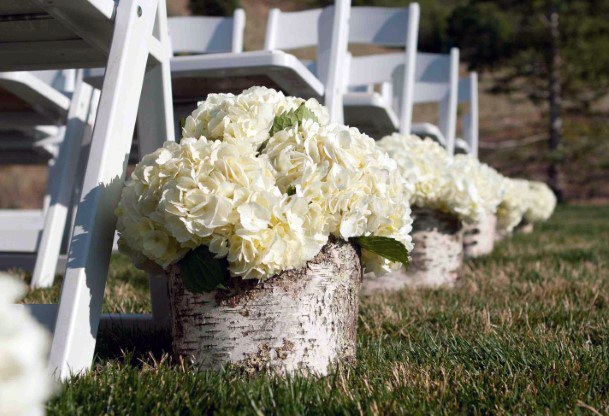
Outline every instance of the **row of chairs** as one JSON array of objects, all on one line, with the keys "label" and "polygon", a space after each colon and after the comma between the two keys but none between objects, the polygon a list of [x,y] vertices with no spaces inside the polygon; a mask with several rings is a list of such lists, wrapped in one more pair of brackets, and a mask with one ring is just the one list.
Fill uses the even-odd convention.
[{"label": "row of chairs", "polygon": [[[196,102],[211,92],[238,92],[252,85],[267,85],[297,96],[319,98],[328,106],[332,120],[356,126],[377,138],[394,131],[434,137],[452,152],[456,141],[458,103],[469,103],[469,112],[463,123],[464,150],[475,154],[477,147],[477,86],[475,74],[458,81],[458,50],[453,49],[449,55],[417,53],[419,6],[413,3],[406,9],[354,7],[346,0],[339,0],[328,8],[294,12],[270,11],[263,51],[242,52],[245,13],[238,9],[231,18],[185,17],[169,19],[168,28],[173,56],[144,78],[138,118],[136,140],[140,154],[149,153],[165,139],[171,140],[178,130],[179,120],[193,109]],[[66,271],[61,303],[72,302],[76,309],[83,306],[76,293],[90,293],[91,331],[96,333],[107,266],[105,254],[97,261],[91,251],[103,251],[111,242],[112,230],[100,230],[83,237],[83,223],[102,228],[96,215],[102,215],[107,226],[117,196],[115,191],[106,199],[87,198],[93,189],[101,195],[111,194],[99,184],[114,187],[104,166],[109,144],[96,141],[93,127],[101,114],[108,110],[115,118],[128,102],[104,100],[98,89],[122,87],[135,90],[141,86],[125,84],[123,79],[126,75],[110,71],[112,60],[104,67],[79,49],[67,50],[62,53],[78,55],[71,65],[63,64],[58,68],[89,67],[93,69],[1,73],[0,85],[11,97],[0,113],[0,147],[21,135],[27,136],[36,155],[45,155],[50,159],[49,189],[43,211],[0,212],[0,266],[16,266],[33,270],[33,285],[43,287],[51,285],[56,271]],[[116,5],[112,0],[57,0],[55,6],[63,12],[49,15],[59,22],[68,10],[72,13],[81,5],[104,11],[128,2],[132,9],[138,0],[122,0]],[[144,319],[158,324],[167,315],[166,286],[161,278],[150,279],[154,317]],[[426,102],[439,103],[439,126],[412,123],[412,105]],[[400,52],[351,57],[348,51],[349,44],[365,44],[404,49]],[[157,20],[156,34],[149,46],[151,56],[161,63],[163,54],[162,29]],[[301,60],[285,51],[307,47],[316,47],[316,60]],[[124,135],[129,129],[129,121],[119,125],[96,126],[97,134],[108,139],[108,132],[116,128]],[[81,28],[82,22],[69,21],[66,27],[86,39],[96,27]],[[61,309],[43,313],[50,328],[56,328],[56,316],[62,317]],[[26,62],[16,66],[5,65],[1,70],[41,68]],[[23,16],[20,3],[11,3],[5,12]],[[109,39],[106,33],[87,41],[98,47]],[[92,286],[85,290],[79,278],[97,276]],[[62,243],[69,251],[65,264],[58,261]],[[47,13],[53,7],[36,0],[30,1]],[[65,306],[67,316],[85,312]],[[63,357],[60,365],[67,365],[68,355],[58,346]],[[127,159],[113,163],[115,173],[119,165],[126,166]],[[58,39],[70,39],[58,28]],[[168,105],[166,96],[173,96],[173,105]],[[107,181],[92,183],[103,175]],[[166,79],[171,74],[172,92]]]},{"label": "row of chairs", "polygon": [[[371,45],[403,49],[401,53],[386,53],[355,56],[347,53],[340,73],[343,85],[344,123],[356,126],[376,139],[395,131],[430,136],[452,151],[477,153],[477,102],[477,76],[474,72],[459,80],[459,49],[453,48],[449,54],[417,53],[419,17],[419,5],[413,2],[408,8],[398,9],[367,7],[351,7],[347,43]],[[269,13],[264,44],[264,51],[285,51],[317,46],[317,59],[303,61],[312,78],[302,75],[321,96],[323,89],[313,79],[326,80],[330,58],[324,55],[332,52],[324,42],[331,38],[333,29],[327,16],[333,14],[333,7],[288,13],[274,8]],[[175,17],[168,20],[174,54],[193,54],[198,55],[229,52],[235,54],[242,52],[245,15],[243,9],[237,9],[232,17]],[[412,109],[415,104],[439,103],[438,126],[428,123],[412,123]],[[463,116],[461,138],[456,138],[458,104],[464,104],[469,107]],[[183,116],[179,110],[175,116]]]}]

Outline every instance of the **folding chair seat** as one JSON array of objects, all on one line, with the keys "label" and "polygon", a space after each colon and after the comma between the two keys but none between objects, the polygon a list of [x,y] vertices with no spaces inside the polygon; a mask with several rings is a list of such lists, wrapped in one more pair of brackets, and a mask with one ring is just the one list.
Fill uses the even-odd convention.
[{"label": "folding chair seat", "polygon": [[391,133],[399,130],[400,123],[399,118],[392,105],[381,93],[375,91],[369,92],[352,91],[348,92],[343,95],[343,100],[345,115],[345,121],[347,125],[355,126],[375,139],[379,139]]},{"label": "folding chair seat", "polygon": [[456,138],[455,141],[455,146],[454,153],[457,154],[470,154],[471,150],[469,145],[465,140],[460,138]]}]

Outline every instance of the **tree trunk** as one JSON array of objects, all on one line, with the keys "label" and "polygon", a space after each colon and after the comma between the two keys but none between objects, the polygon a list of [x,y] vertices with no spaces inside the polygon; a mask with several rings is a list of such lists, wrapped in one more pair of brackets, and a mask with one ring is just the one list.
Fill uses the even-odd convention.
[{"label": "tree trunk", "polygon": [[463,257],[463,236],[461,223],[456,216],[429,209],[415,208],[413,210],[413,226],[412,235],[414,246],[411,256],[411,262],[407,271],[403,268],[396,272],[380,277],[365,277],[363,284],[363,293],[367,295],[381,291],[385,292],[399,290],[406,287],[428,287],[453,286],[461,276]]},{"label": "tree trunk", "polygon": [[185,358],[202,369],[216,369],[230,363],[249,373],[269,370],[281,373],[293,373],[298,372],[325,375],[333,362],[355,360],[357,314],[362,273],[358,249],[344,240],[331,239],[316,257],[300,269],[285,271],[262,283],[234,279],[231,289],[198,294],[191,293],[183,288],[179,267],[175,266],[169,271],[169,281],[174,355]]},{"label": "tree trunk", "polygon": [[465,225],[463,231],[464,255],[465,258],[473,258],[490,254],[493,250],[495,238],[495,231],[497,223],[497,217],[493,214],[489,214],[484,216],[481,220],[474,223]]},{"label": "tree trunk", "polygon": [[559,18],[559,14],[555,4],[552,1],[548,11],[547,19],[549,23],[550,37],[550,41],[547,58],[548,72],[548,86],[549,92],[548,96],[549,112],[549,148],[551,155],[550,163],[548,167],[549,185],[557,196],[558,201],[563,201],[563,196],[561,160],[560,150],[562,149],[562,135],[563,125],[561,112],[562,108],[561,67]]}]

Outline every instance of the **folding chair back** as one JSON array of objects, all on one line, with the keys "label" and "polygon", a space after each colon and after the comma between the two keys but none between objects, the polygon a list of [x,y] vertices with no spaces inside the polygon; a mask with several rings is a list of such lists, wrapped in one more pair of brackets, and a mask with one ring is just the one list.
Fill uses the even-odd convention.
[{"label": "folding chair back", "polygon": [[324,84],[327,77],[328,69],[331,53],[331,40],[334,18],[334,5],[323,8],[292,12],[284,12],[278,9],[271,9],[269,13],[264,46],[264,50],[288,50],[311,47],[316,47],[316,61],[308,66]]},{"label": "folding chair back", "polygon": [[361,44],[404,48],[404,53],[391,53],[352,57],[348,56],[349,76],[345,80],[347,90],[359,90],[363,89],[370,91],[375,84],[381,84],[383,97],[388,105],[396,109],[399,115],[400,132],[406,133],[410,131],[412,111],[413,90],[420,10],[418,3],[411,3],[408,8],[358,7],[352,7],[350,13],[348,44]]},{"label": "folding chair back", "polygon": [[342,73],[344,69],[346,53],[348,22],[348,16],[350,5],[350,0],[336,0],[334,5],[323,8],[292,12],[284,12],[278,9],[271,9],[269,13],[264,46],[264,50],[286,50],[309,47],[316,47],[316,61],[308,67],[325,86],[324,98],[325,104],[328,108],[332,120],[339,123],[343,121],[342,95]]},{"label": "folding chair back", "polygon": [[415,74],[414,94],[413,99],[414,104],[427,103],[439,103],[439,127],[446,140],[446,147],[451,155],[454,151],[456,132],[458,97],[459,50],[453,47],[449,55],[440,54],[422,53],[417,54],[417,62]]},{"label": "folding chair back", "polygon": [[468,105],[467,112],[463,113],[462,124],[462,137],[468,145],[471,154],[476,157],[478,156],[479,127],[478,114],[478,76],[476,72],[471,72],[468,77],[463,78],[459,80],[458,95],[458,100],[459,104],[464,104]]},{"label": "folding chair back", "polygon": [[168,18],[168,24],[169,32],[173,53],[174,55],[189,54],[201,54],[231,52],[238,53],[243,51],[243,37],[245,25],[245,12],[241,9],[236,9],[232,17],[185,16]]}]

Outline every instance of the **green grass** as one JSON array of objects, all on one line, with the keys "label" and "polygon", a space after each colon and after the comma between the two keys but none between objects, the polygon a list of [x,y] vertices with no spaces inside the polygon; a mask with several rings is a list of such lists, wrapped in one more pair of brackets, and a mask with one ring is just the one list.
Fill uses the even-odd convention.
[{"label": "green grass", "polygon": [[[530,235],[518,235],[500,244],[491,256],[466,263],[462,284],[455,289],[410,291],[364,299],[361,304],[358,333],[358,361],[356,365],[340,367],[328,377],[283,379],[267,376],[246,377],[231,368],[221,372],[196,372],[187,366],[173,362],[163,353],[169,349],[169,337],[161,335],[131,337],[106,335],[101,337],[94,369],[88,375],[72,379],[48,405],[48,414],[131,414],[334,414],[509,414],[601,414],[609,412],[609,207],[570,207],[559,207],[553,218]],[[115,258],[112,265],[106,310],[141,311],[149,309],[145,294],[146,276],[133,270],[124,258]],[[55,297],[55,289],[45,293],[38,291],[30,294],[29,300]]]}]

